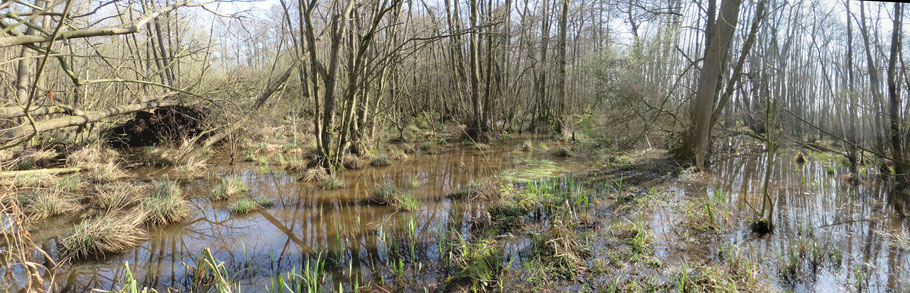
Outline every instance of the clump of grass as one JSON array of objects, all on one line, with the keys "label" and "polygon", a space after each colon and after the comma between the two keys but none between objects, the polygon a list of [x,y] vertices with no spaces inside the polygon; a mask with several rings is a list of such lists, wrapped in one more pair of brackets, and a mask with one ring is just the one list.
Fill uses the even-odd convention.
[{"label": "clump of grass", "polygon": [[52,150],[25,150],[20,152],[15,160],[16,160],[16,169],[21,170],[26,170],[43,167],[49,165],[54,158],[58,156],[58,153]]},{"label": "clump of grass", "polygon": [[432,144],[428,142],[424,142],[419,145],[419,149],[422,151],[428,151],[432,148]]},{"label": "clump of grass", "polygon": [[119,154],[115,151],[109,149],[99,144],[94,144],[85,147],[72,153],[67,156],[67,163],[71,166],[84,168],[90,171],[88,178],[95,182],[109,182],[126,176],[126,173],[119,168]]},{"label": "clump of grass", "polygon": [[33,192],[23,192],[19,197],[19,201],[22,206],[24,212],[29,220],[39,220],[79,210],[81,207],[75,198],[69,194],[56,191],[50,191],[38,190]]},{"label": "clump of grass", "polygon": [[285,170],[289,171],[290,172],[302,172],[306,170],[307,168],[307,161],[302,158],[298,156],[291,156],[288,160],[284,166]]},{"label": "clump of grass", "polygon": [[404,187],[408,189],[415,189],[421,186],[422,184],[421,180],[417,178],[409,178],[411,179],[407,179],[404,183]]},{"label": "clump of grass", "polygon": [[238,176],[233,175],[222,178],[221,183],[214,189],[212,191],[210,195],[211,199],[216,201],[225,200],[239,195],[248,192],[250,189],[244,181]]},{"label": "clump of grass", "polygon": [[590,252],[584,248],[576,233],[569,225],[565,224],[561,221],[554,221],[545,232],[535,242],[539,254],[544,261],[552,265],[564,278],[569,279],[579,273],[583,273],[586,269],[585,257],[589,256]]},{"label": "clump of grass", "polygon": [[350,155],[345,155],[342,159],[342,164],[344,168],[350,170],[355,170],[362,169],[367,166],[367,161],[362,158],[356,156]]},{"label": "clump of grass", "polygon": [[139,227],[145,216],[138,216],[134,214],[126,215],[108,213],[84,220],[77,225],[71,235],[61,240],[61,244],[65,252],[70,256],[81,259],[117,253],[136,246],[146,239],[145,232]]},{"label": "clump of grass", "polygon": [[390,160],[387,156],[383,155],[379,155],[374,158],[370,161],[370,165],[374,167],[383,167],[391,165],[391,161]]},{"label": "clump of grass", "polygon": [[142,197],[140,194],[146,186],[121,182],[117,183],[109,183],[96,188],[95,201],[97,207],[103,210],[111,211],[118,210],[123,210],[134,206],[139,203]]},{"label": "clump of grass", "polygon": [[300,179],[300,181],[307,182],[315,182],[323,180],[329,176],[325,169],[319,167],[315,167],[317,168],[312,168],[305,171],[303,175]]},{"label": "clump of grass", "polygon": [[0,178],[0,185],[15,188],[28,188],[51,187],[55,180],[54,176],[46,175],[19,175],[14,177],[4,177]]},{"label": "clump of grass", "polygon": [[244,197],[239,199],[235,201],[231,208],[231,211],[237,214],[246,214],[257,211],[261,209],[271,207],[274,203],[270,199],[262,197],[252,198],[248,198]]},{"label": "clump of grass", "polygon": [[644,224],[640,223],[629,223],[625,224],[621,224],[613,225],[610,227],[612,231],[617,238],[625,241],[631,248],[632,252],[640,254],[649,254],[652,250],[652,245],[654,237],[653,233],[645,228]]},{"label": "clump of grass", "polygon": [[447,195],[449,198],[458,199],[492,199],[500,196],[500,191],[496,183],[471,180],[469,182],[463,185],[453,192]]},{"label": "clump of grass", "polygon": [[393,207],[401,211],[412,211],[417,209],[419,203],[416,197],[403,191],[390,183],[385,183],[370,197],[365,200],[368,203],[388,206]]},{"label": "clump of grass", "polygon": [[321,183],[322,188],[328,190],[334,190],[339,189],[345,187],[345,181],[341,178],[337,176],[333,175],[331,175],[322,180]]},{"label": "clump of grass", "polygon": [[502,250],[495,240],[487,238],[470,244],[462,242],[454,259],[454,262],[458,270],[454,275],[446,279],[446,284],[458,286],[470,284],[471,289],[466,291],[484,291],[494,285],[506,268],[502,265],[503,261]]},{"label": "clump of grass", "polygon": [[176,182],[172,181],[159,180],[154,183],[152,194],[144,200],[143,207],[147,212],[146,223],[153,225],[166,225],[182,221],[188,217],[190,213],[186,200],[182,197],[182,190]]},{"label": "clump of grass", "polygon": [[394,160],[399,161],[405,161],[409,159],[409,158],[408,154],[404,151],[400,150],[394,150],[390,153],[389,157]]}]

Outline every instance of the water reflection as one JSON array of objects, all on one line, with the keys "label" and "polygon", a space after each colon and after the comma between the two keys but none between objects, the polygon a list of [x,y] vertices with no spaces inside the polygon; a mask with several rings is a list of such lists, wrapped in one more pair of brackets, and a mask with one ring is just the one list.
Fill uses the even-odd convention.
[{"label": "water reflection", "polygon": [[[746,222],[752,214],[750,204],[757,209],[761,206],[762,185],[769,158],[765,154],[729,156],[713,163],[712,175],[697,175],[685,176],[670,187],[677,196],[703,196],[718,190],[727,194],[726,201],[727,207],[736,207],[737,213],[734,232],[705,240],[720,245],[705,245],[698,249],[690,247],[675,247],[671,237],[660,237],[666,242],[661,245],[672,251],[681,252],[680,259],[714,257],[725,244],[734,244],[748,248],[753,258],[762,260],[767,272],[778,272],[782,270],[779,260],[785,257],[798,241],[813,242],[822,254],[820,266],[802,265],[800,274],[793,276],[782,273],[778,288],[784,290],[829,292],[851,290],[861,287],[874,291],[901,291],[910,287],[906,280],[910,275],[910,242],[900,242],[910,234],[910,221],[907,217],[908,196],[895,190],[891,183],[875,175],[866,176],[862,184],[852,185],[846,180],[849,170],[835,160],[821,156],[800,165],[791,160],[793,153],[784,153],[777,156],[771,169],[769,192],[776,201],[774,219],[776,231],[761,238],[751,232]],[[666,218],[679,217],[678,211],[666,210],[656,216]]]},{"label": "water reflection", "polygon": [[[348,186],[338,190],[322,190],[314,183],[299,183],[295,177],[280,171],[256,172],[254,166],[233,166],[219,171],[221,176],[228,173],[238,174],[252,189],[253,196],[263,196],[273,199],[275,207],[242,217],[230,213],[228,203],[212,203],[206,198],[215,181],[203,180],[186,183],[187,194],[192,195],[193,216],[183,224],[149,230],[149,241],[123,254],[96,261],[69,263],[58,269],[56,289],[62,292],[85,292],[93,288],[110,289],[126,275],[124,262],[128,262],[132,273],[142,284],[162,291],[172,288],[192,288],[193,267],[204,248],[209,248],[216,259],[223,261],[232,278],[240,283],[244,291],[261,290],[271,283],[274,276],[294,269],[299,272],[306,262],[321,253],[327,257],[333,281],[347,284],[354,278],[362,278],[366,281],[381,282],[391,280],[388,263],[399,257],[409,262],[423,260],[423,270],[408,272],[409,279],[429,283],[438,282],[449,273],[425,260],[439,259],[440,253],[435,241],[443,227],[455,231],[467,231],[473,218],[481,216],[485,209],[482,202],[452,202],[444,196],[471,180],[499,174],[504,170],[518,166],[516,158],[529,156],[515,153],[517,144],[480,151],[467,147],[455,147],[435,155],[416,155],[409,160],[386,167],[348,171],[341,174]],[[421,208],[411,213],[401,213],[387,207],[360,203],[382,184],[388,182],[401,185],[415,178],[421,184],[410,191],[419,199]],[[61,231],[41,239],[50,247],[54,248]],[[61,257],[56,249],[50,249],[53,257]],[[411,221],[415,230],[410,232],[406,228]],[[74,220],[63,226],[72,227]]]}]

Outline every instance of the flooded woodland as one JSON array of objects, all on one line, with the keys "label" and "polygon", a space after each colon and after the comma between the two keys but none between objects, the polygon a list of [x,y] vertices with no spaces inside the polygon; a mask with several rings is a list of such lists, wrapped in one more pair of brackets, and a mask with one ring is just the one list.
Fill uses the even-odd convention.
[{"label": "flooded woodland", "polygon": [[905,292],[910,290],[910,81],[905,60],[903,2],[800,0],[232,0],[0,0],[0,292],[125,292]]}]

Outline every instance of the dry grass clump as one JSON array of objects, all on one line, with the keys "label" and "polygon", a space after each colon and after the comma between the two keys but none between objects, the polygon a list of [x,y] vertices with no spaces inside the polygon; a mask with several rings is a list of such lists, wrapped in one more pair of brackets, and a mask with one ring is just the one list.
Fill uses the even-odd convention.
[{"label": "dry grass clump", "polygon": [[24,188],[31,188],[52,187],[54,182],[56,180],[54,176],[42,174],[43,175],[26,175],[12,176],[0,177],[0,185],[9,188],[17,189]]},{"label": "dry grass clump", "polygon": [[16,169],[21,170],[26,170],[45,167],[51,164],[52,160],[56,158],[59,154],[55,151],[51,150],[30,150],[23,150],[14,155],[16,156],[10,160],[15,161]]},{"label": "dry grass clump", "polygon": [[212,191],[210,195],[211,199],[216,201],[225,200],[250,191],[249,187],[239,176],[233,175],[222,178],[221,183],[214,189]]},{"label": "dry grass clump", "polygon": [[182,197],[182,190],[176,182],[172,181],[159,180],[154,183],[151,195],[146,198],[143,203],[143,207],[147,214],[146,219],[146,223],[153,225],[166,225],[180,222],[184,220],[189,216],[190,212],[187,201]]},{"label": "dry grass clump", "polygon": [[345,169],[352,170],[356,170],[365,168],[367,166],[368,162],[366,159],[348,154],[342,158],[342,163]]},{"label": "dry grass clump", "polygon": [[22,207],[23,212],[29,220],[40,220],[80,210],[81,206],[73,195],[55,190],[34,190],[36,191],[22,192],[19,196],[19,201]]},{"label": "dry grass clump", "polygon": [[96,187],[95,202],[95,206],[100,209],[109,211],[122,210],[132,207],[139,203],[143,197],[141,194],[147,186],[122,182],[118,182],[116,183],[111,183]]},{"label": "dry grass clump", "polygon": [[90,171],[88,178],[94,182],[104,183],[112,181],[126,176],[126,173],[119,167],[119,154],[115,151],[107,148],[99,144],[94,144],[85,147],[68,155],[67,160],[68,165],[75,167],[80,167]]},{"label": "dry grass clump", "polygon": [[321,181],[328,177],[329,175],[324,168],[318,167],[306,170],[303,175],[300,179],[300,181],[307,182],[314,182]]},{"label": "dry grass clump", "polygon": [[120,252],[138,245],[146,239],[146,234],[140,227],[144,219],[144,215],[138,216],[134,213],[128,214],[119,214],[109,213],[86,219],[77,225],[71,235],[62,239],[61,244],[64,251],[68,256],[80,259],[102,256]]},{"label": "dry grass clump", "polygon": [[577,274],[582,273],[586,270],[586,263],[585,258],[590,256],[590,252],[584,248],[576,233],[572,229],[569,225],[563,224],[562,221],[554,221],[541,237],[537,241],[538,252],[543,259],[550,264],[565,278],[570,279]]}]

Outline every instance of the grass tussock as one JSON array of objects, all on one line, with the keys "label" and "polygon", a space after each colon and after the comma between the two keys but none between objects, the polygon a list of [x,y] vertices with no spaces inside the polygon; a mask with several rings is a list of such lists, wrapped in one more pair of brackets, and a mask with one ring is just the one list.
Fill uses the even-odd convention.
[{"label": "grass tussock", "polygon": [[186,219],[190,214],[188,203],[182,196],[182,190],[176,182],[160,180],[155,182],[152,191],[151,195],[146,198],[143,203],[143,207],[147,214],[146,219],[146,223],[153,225],[166,225],[180,222]]},{"label": "grass tussock", "polygon": [[472,180],[457,189],[457,190],[447,195],[447,197],[455,199],[475,199],[486,200],[498,198],[502,193],[499,185],[491,181],[478,181]]},{"label": "grass tussock", "polygon": [[117,152],[99,144],[92,144],[76,151],[67,156],[67,164],[71,166],[83,168],[89,170],[88,177],[91,181],[98,183],[110,182],[126,176],[126,174],[119,166],[120,157]]},{"label": "grass tussock", "polygon": [[54,176],[41,174],[42,175],[23,175],[8,177],[0,177],[0,186],[1,186],[13,189],[32,188],[52,187],[55,181],[56,180]]},{"label": "grass tussock", "polygon": [[357,170],[362,169],[366,167],[369,162],[363,158],[348,154],[342,158],[342,164],[345,169],[350,170]]},{"label": "grass tussock", "polygon": [[487,238],[471,243],[464,243],[458,248],[453,260],[457,270],[455,274],[446,279],[446,284],[455,287],[459,287],[463,288],[465,292],[474,291],[485,291],[495,285],[500,276],[504,273],[506,268],[503,265],[503,256],[502,249],[494,239]]},{"label": "grass tussock", "polygon": [[321,187],[326,190],[334,190],[342,188],[344,188],[346,184],[344,180],[344,179],[334,175],[332,175],[325,178],[325,179],[321,181]]},{"label": "grass tussock", "polygon": [[267,198],[261,197],[253,198],[249,198],[245,197],[239,199],[235,201],[231,208],[231,212],[238,214],[248,214],[259,210],[264,208],[268,208],[274,205],[273,201]]},{"label": "grass tussock", "polygon": [[211,199],[217,201],[226,200],[230,198],[235,197],[250,191],[249,187],[240,177],[235,175],[233,175],[222,178],[221,183],[214,189],[212,191],[210,195]]},{"label": "grass tussock", "polygon": [[370,161],[370,165],[374,167],[383,167],[391,165],[391,161],[388,156],[383,155],[379,155],[374,158]]},{"label": "grass tussock", "polygon": [[413,195],[404,191],[390,183],[386,183],[381,186],[373,195],[364,201],[368,203],[393,207],[400,211],[412,211],[417,209],[419,204],[418,199]]},{"label": "grass tussock", "polygon": [[141,194],[146,189],[144,185],[133,184],[122,182],[118,182],[114,183],[109,183],[96,188],[97,191],[94,198],[96,206],[97,207],[103,210],[109,211],[124,210],[132,207],[139,203],[143,197]]},{"label": "grass tussock", "polygon": [[67,255],[79,259],[98,257],[120,252],[136,246],[146,239],[145,232],[139,227],[145,217],[132,214],[101,214],[101,215],[83,220],[75,228],[71,235],[60,240],[62,247]]},{"label": "grass tussock", "polygon": [[307,182],[318,182],[326,179],[329,175],[324,168],[316,167],[306,170],[303,175],[300,179],[300,181]]},{"label": "grass tussock", "polygon": [[19,196],[19,201],[25,214],[27,219],[32,220],[40,220],[80,210],[81,206],[75,196],[56,190],[34,190],[36,191],[24,192]]},{"label": "grass tussock", "polygon": [[415,189],[421,186],[422,185],[422,181],[420,179],[416,178],[409,178],[411,179],[407,179],[403,184],[404,187],[408,189]]},{"label": "grass tussock", "polygon": [[571,226],[565,224],[560,221],[554,221],[545,232],[536,239],[535,244],[540,257],[547,263],[551,265],[556,269],[557,273],[567,279],[571,279],[577,274],[584,273],[587,268],[585,258],[590,256],[590,252],[585,248],[577,233],[573,230]]}]

